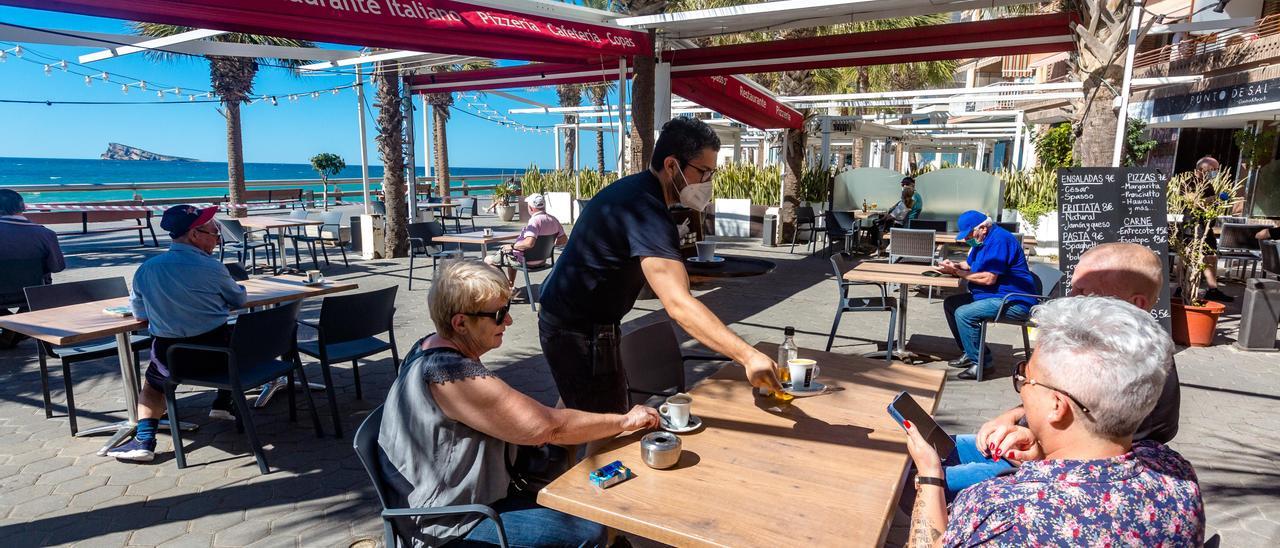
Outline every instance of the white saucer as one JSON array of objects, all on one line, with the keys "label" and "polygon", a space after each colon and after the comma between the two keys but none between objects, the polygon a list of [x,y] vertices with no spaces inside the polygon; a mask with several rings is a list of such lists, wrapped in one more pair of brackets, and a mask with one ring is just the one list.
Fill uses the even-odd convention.
[{"label": "white saucer", "polygon": [[707,261],[701,260],[698,256],[688,257],[687,261],[695,263],[709,263],[707,264],[716,263],[720,263],[725,261],[725,257],[716,256],[712,259]]},{"label": "white saucer", "polygon": [[702,426],[702,421],[699,417],[691,415],[688,424],[683,428],[676,428],[670,425],[664,418],[660,420],[661,427],[668,432],[677,433],[677,434],[690,432],[696,430]]},{"label": "white saucer", "polygon": [[326,280],[322,280],[324,279],[314,282],[303,282],[303,286],[314,287],[322,286],[326,284]]},{"label": "white saucer", "polygon": [[826,384],[814,381],[810,389],[793,389],[791,383],[782,383],[785,392],[793,396],[798,397],[814,396],[823,393],[826,388]]}]

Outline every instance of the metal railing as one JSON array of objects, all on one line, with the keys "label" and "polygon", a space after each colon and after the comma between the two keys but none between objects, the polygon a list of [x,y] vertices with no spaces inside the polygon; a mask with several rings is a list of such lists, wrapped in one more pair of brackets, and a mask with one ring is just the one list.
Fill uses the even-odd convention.
[{"label": "metal railing", "polygon": [[1210,34],[1198,36],[1135,55],[1133,67],[1136,69],[1169,63],[1176,61],[1228,50],[1246,48],[1258,39],[1280,34],[1280,13],[1262,18],[1252,26],[1226,30]]},{"label": "metal railing", "polygon": [[[43,193],[113,191],[133,191],[138,193],[151,190],[200,189],[215,189],[225,194],[227,187],[227,181],[191,181],[189,182],[133,182],[111,183],[71,183],[13,186],[12,189],[22,193]],[[475,184],[471,181],[501,181],[512,177],[519,178],[519,174],[482,174],[478,175],[450,175],[450,188],[452,192],[461,192],[464,197],[473,192],[493,189],[498,184]],[[259,180],[245,181],[248,189],[286,187],[316,187],[317,194],[322,181],[319,179],[286,179],[282,180]],[[337,185],[361,185],[361,178],[335,178],[327,180],[331,188]],[[436,177],[417,176],[418,185],[434,184]],[[381,190],[381,179],[370,179],[370,190]],[[344,189],[342,193],[347,194],[350,190]]]}]

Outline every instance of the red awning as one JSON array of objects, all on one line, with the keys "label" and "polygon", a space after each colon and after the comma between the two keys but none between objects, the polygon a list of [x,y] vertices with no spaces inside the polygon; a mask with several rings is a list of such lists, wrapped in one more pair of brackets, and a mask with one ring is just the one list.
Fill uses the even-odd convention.
[{"label": "red awning", "polygon": [[939,60],[1067,51],[1075,49],[1070,27],[1072,14],[1055,14],[858,33],[810,38],[669,51],[664,52],[664,59],[672,63],[672,77],[742,74]]},{"label": "red awning", "polygon": [[[406,79],[412,91],[432,93],[529,87],[550,85],[617,81],[619,73],[619,63],[615,58],[598,63],[538,63],[506,67],[410,76]],[[628,66],[628,78],[633,70]]]},{"label": "red awning", "polygon": [[614,27],[548,18],[475,6],[452,0],[0,0],[0,4],[97,16],[329,42],[447,54],[544,61],[581,62],[651,52],[647,34]]},{"label": "red awning", "polygon": [[761,129],[803,128],[804,117],[801,113],[779,102],[768,92],[739,76],[698,76],[672,78],[672,91],[678,95],[747,125]]}]

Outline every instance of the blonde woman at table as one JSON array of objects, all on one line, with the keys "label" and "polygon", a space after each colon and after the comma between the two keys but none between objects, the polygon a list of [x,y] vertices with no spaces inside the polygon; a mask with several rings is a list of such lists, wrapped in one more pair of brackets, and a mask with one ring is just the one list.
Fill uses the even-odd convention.
[{"label": "blonde woman at table", "polygon": [[1169,337],[1149,313],[1123,301],[1107,297],[1073,297],[1054,300],[1035,308],[1032,317],[1038,329],[1037,347],[1028,362],[1019,363],[1012,384],[1024,407],[1027,426],[1008,429],[997,442],[997,453],[1024,462],[1015,473],[986,480],[961,492],[949,510],[945,502],[943,468],[939,455],[908,421],[908,449],[918,471],[916,500],[912,521],[913,545],[971,546],[985,544],[1005,546],[1072,545],[1202,546],[1205,520],[1200,488],[1193,468],[1179,453],[1156,441],[1133,442],[1134,434],[1156,404],[1171,361],[1173,345]]},{"label": "blonde woman at table", "polygon": [[[509,543],[514,546],[605,546],[605,527],[537,505],[531,497],[509,493],[511,481],[506,462],[512,445],[579,444],[631,431],[657,427],[659,417],[654,409],[636,405],[624,414],[593,413],[548,407],[505,384],[479,361],[482,355],[500,346],[513,318],[509,315],[511,291],[501,271],[477,261],[459,260],[444,262],[436,275],[428,297],[428,306],[436,331],[414,344],[388,394],[378,438],[381,467],[401,506],[418,507],[479,503],[492,506],[500,514]],[[476,517],[423,521],[410,528],[400,524],[399,535],[410,538],[414,546],[440,546],[456,541],[461,545],[487,545],[499,543],[494,523]]]},{"label": "blonde woman at table", "polygon": [[[188,205],[177,205],[166,210],[160,223],[173,240],[169,250],[144,262],[134,274],[130,303],[134,316],[147,322],[153,338],[150,361],[138,399],[138,423],[134,440],[107,451],[108,456],[131,461],[152,461],[156,445],[155,433],[159,420],[165,413],[164,387],[170,371],[165,362],[169,347],[178,343],[226,347],[230,340],[232,330],[226,323],[229,312],[243,307],[247,299],[247,291],[233,280],[224,265],[211,255],[221,239],[214,219],[217,207],[201,209]],[[226,358],[220,354],[197,352],[181,354],[185,356],[182,361],[184,372],[226,371]],[[235,420],[230,392],[219,390],[208,415],[214,419]]]}]

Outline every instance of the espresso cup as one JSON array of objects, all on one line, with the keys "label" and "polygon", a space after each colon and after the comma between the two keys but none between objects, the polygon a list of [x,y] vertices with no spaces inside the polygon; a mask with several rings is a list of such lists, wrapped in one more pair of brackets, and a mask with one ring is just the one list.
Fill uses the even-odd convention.
[{"label": "espresso cup", "polygon": [[488,237],[492,236],[492,231],[490,228],[487,228],[483,229],[483,236]]},{"label": "espresso cup", "polygon": [[684,428],[689,424],[691,413],[692,397],[687,394],[677,394],[668,398],[665,403],[658,408],[659,412],[666,420],[668,424],[677,429]]},{"label": "espresso cup", "polygon": [[322,272],[318,270],[308,270],[306,273],[307,283],[317,283],[323,281],[324,277]]},{"label": "espresso cup", "polygon": [[713,261],[715,257],[716,246],[716,242],[712,241],[696,241],[698,259],[701,261],[708,262]]},{"label": "espresso cup", "polygon": [[798,358],[788,360],[787,364],[791,380],[792,388],[800,390],[810,390],[814,388],[814,384],[819,374],[820,370],[815,360],[809,359]]}]

